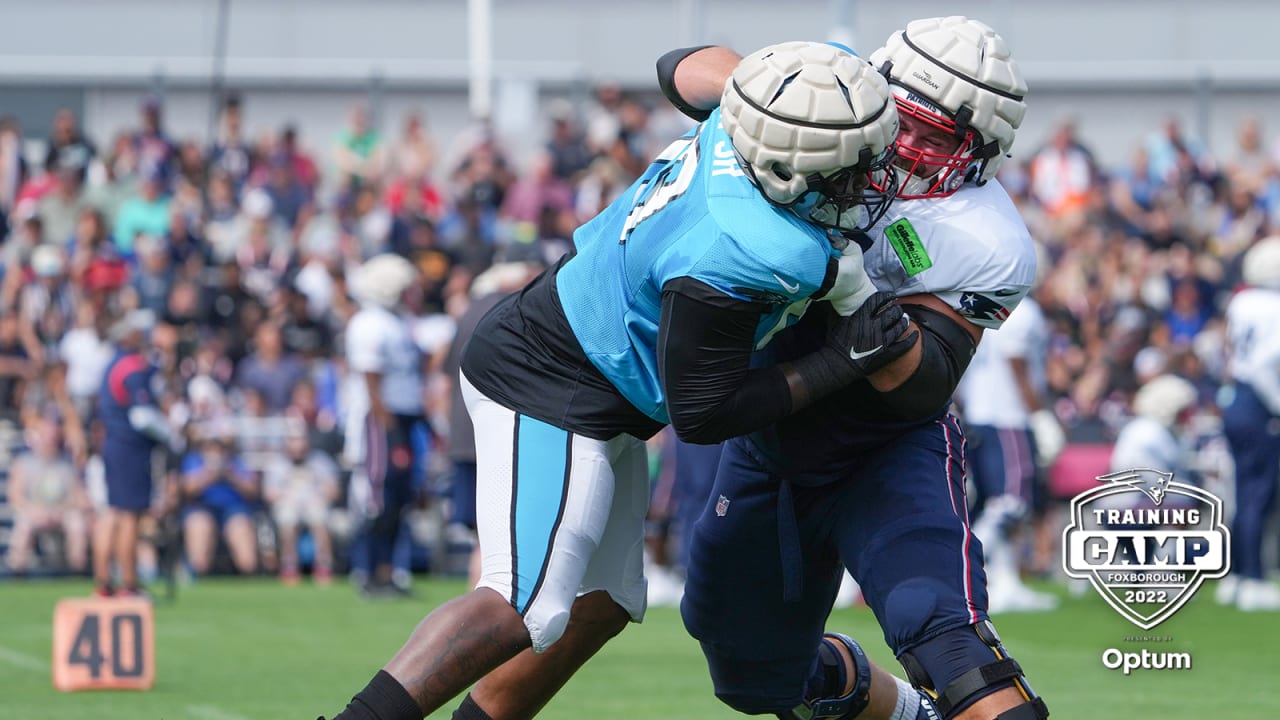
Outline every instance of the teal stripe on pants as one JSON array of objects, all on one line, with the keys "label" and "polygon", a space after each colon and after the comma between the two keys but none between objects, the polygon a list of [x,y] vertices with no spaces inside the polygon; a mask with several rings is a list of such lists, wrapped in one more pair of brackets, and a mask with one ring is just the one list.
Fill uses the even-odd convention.
[{"label": "teal stripe on pants", "polygon": [[520,614],[525,612],[541,585],[550,553],[552,539],[559,524],[567,491],[569,466],[570,432],[524,415],[517,415],[515,429],[516,437],[515,480],[513,486],[514,511],[512,515],[513,605]]}]

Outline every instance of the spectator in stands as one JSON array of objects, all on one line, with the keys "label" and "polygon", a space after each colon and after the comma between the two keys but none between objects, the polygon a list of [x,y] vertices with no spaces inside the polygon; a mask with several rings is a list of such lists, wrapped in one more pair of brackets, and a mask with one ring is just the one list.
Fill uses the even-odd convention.
[{"label": "spectator in stands", "polygon": [[48,166],[47,171],[55,178],[52,190],[41,198],[37,205],[37,213],[41,219],[47,240],[61,247],[66,245],[72,240],[76,225],[82,212],[90,207],[89,199],[84,191],[85,166],[78,164],[84,154],[68,150],[60,154],[52,155],[58,164]]},{"label": "spectator in stands", "polygon": [[30,268],[33,276],[31,281],[23,285],[18,296],[18,307],[21,319],[20,333],[29,355],[39,365],[55,361],[58,357],[56,349],[61,337],[73,326],[76,303],[75,288],[67,281],[65,258],[62,249],[52,244],[42,244],[34,249],[31,255]]},{"label": "spectator in stands", "polygon": [[141,108],[141,128],[133,134],[130,140],[137,158],[137,167],[143,178],[151,178],[158,180],[160,191],[167,192],[177,155],[177,147],[167,134],[163,126],[163,101],[157,96],[150,96],[144,99]]},{"label": "spectator in stands", "polygon": [[64,537],[67,567],[73,572],[82,573],[87,566],[87,520],[88,500],[75,467],[61,451],[58,423],[48,418],[40,418],[27,430],[26,437],[30,451],[17,457],[10,468],[7,494],[13,513],[13,527],[7,557],[9,568],[17,574],[28,570],[33,546],[37,533],[60,530]]},{"label": "spectator in stands", "polygon": [[554,177],[567,182],[575,180],[579,173],[586,169],[592,158],[592,154],[583,135],[578,128],[572,103],[563,99],[556,99],[550,104],[548,112],[551,122],[551,133],[545,149],[550,157],[550,172]]},{"label": "spectator in stands", "polygon": [[253,574],[257,566],[257,541],[252,513],[258,494],[258,485],[253,473],[234,452],[231,441],[224,437],[211,436],[203,439],[183,460],[181,468],[184,504],[183,523],[186,557],[192,571],[199,576],[211,571],[220,536],[226,543],[234,568],[242,574]]},{"label": "spectator in stands", "polygon": [[386,149],[380,136],[371,126],[368,107],[361,102],[353,106],[349,114],[349,126],[339,136],[335,151],[335,160],[340,188],[355,190],[370,184],[375,185],[381,182],[386,165]]},{"label": "spectator in stands", "polygon": [[36,366],[31,360],[20,337],[18,316],[13,312],[0,312],[0,420],[15,422],[19,419],[19,409],[23,403],[23,390],[26,383],[36,372]]},{"label": "spectator in stands", "polygon": [[155,166],[148,165],[142,172],[141,181],[137,193],[126,198],[120,206],[112,235],[117,247],[124,256],[132,257],[135,251],[134,244],[139,233],[161,238],[168,235],[171,221],[170,198],[165,188],[167,176]]},{"label": "spectator in stands", "polygon": [[210,175],[219,174],[226,177],[237,197],[248,180],[253,167],[253,150],[243,136],[242,119],[242,103],[239,95],[233,93],[226,96],[223,101],[218,132],[218,136],[208,150],[208,170]]},{"label": "spectator in stands", "polygon": [[87,300],[81,300],[77,308],[75,325],[59,341],[58,352],[66,366],[66,381],[67,391],[81,418],[91,418],[93,408],[107,368],[111,361],[113,353],[110,345],[103,336],[101,324],[106,318],[101,318]]},{"label": "spectator in stands", "polygon": [[235,384],[240,387],[257,391],[263,398],[267,412],[274,414],[283,411],[289,403],[296,385],[307,376],[307,368],[297,356],[285,350],[282,340],[280,327],[269,320],[259,325],[254,336],[254,351],[243,359],[238,367]]},{"label": "spectator in stands", "polygon": [[26,164],[22,154],[22,140],[20,127],[16,119],[9,116],[0,116],[0,240],[7,238],[10,230],[9,216],[16,207],[19,190],[27,178]]},{"label": "spectator in stands", "polygon": [[305,425],[299,420],[290,423],[284,454],[275,455],[264,471],[263,493],[278,531],[281,562],[280,579],[287,584],[297,584],[299,576],[298,534],[303,527],[309,531],[315,551],[313,577],[317,583],[328,584],[332,577],[333,555],[328,524],[329,509],[338,496],[338,467],[332,458],[323,451],[312,448]]},{"label": "spectator in stands", "polygon": [[70,255],[70,273],[72,282],[91,292],[95,289],[114,290],[124,285],[128,271],[117,249],[109,237],[102,211],[89,206],[81,212],[68,248]]},{"label": "spectator in stands", "polygon": [[1096,173],[1092,155],[1076,138],[1074,121],[1069,120],[1060,124],[1051,137],[1050,142],[1033,157],[1031,164],[1031,189],[1038,202],[1051,217],[1062,217],[1083,211],[1093,186]]},{"label": "spectator in stands", "polygon": [[131,288],[137,297],[136,304],[138,308],[150,311],[158,316],[162,315],[167,307],[169,295],[175,282],[175,275],[168,249],[162,238],[140,233],[135,240],[134,248],[138,262],[132,274]]},{"label": "spectator in stands", "polygon": [[413,111],[405,115],[403,133],[391,149],[390,154],[392,174],[395,179],[424,179],[430,177],[435,168],[437,157],[437,147],[427,131],[423,115],[420,111]]}]

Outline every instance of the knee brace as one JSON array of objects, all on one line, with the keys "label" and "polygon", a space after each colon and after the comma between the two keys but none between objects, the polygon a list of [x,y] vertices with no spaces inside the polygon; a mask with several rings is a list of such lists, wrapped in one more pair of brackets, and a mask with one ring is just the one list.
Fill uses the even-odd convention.
[{"label": "knee brace", "polygon": [[776,716],[781,720],[841,720],[855,718],[868,706],[871,683],[871,663],[858,643],[848,636],[828,632],[824,637],[819,657],[824,673],[838,681],[833,683],[842,687],[848,683],[848,669],[835,644],[847,649],[853,660],[853,688],[848,694],[834,698],[817,698],[805,701],[797,707]]},{"label": "knee brace", "polygon": [[1046,704],[1033,690],[1022,673],[1020,665],[1008,655],[990,621],[981,621],[976,624],[947,631],[901,654],[899,658],[910,682],[930,695],[944,718],[950,718],[983,697],[1007,687],[1015,687],[1027,702],[998,715],[996,720],[1044,720],[1049,714]]}]

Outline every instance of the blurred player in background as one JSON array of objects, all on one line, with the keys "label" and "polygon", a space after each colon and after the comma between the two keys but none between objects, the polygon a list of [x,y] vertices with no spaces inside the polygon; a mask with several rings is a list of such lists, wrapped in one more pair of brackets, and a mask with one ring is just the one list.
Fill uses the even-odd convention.
[{"label": "blurred player in background", "polygon": [[1224,429],[1235,466],[1235,513],[1231,528],[1232,540],[1231,574],[1223,581],[1219,600],[1234,601],[1238,608],[1245,611],[1280,610],[1280,588],[1263,578],[1263,543],[1266,521],[1274,508],[1280,473],[1280,237],[1269,237],[1260,241],[1244,255],[1243,278],[1248,287],[1232,297],[1226,312],[1230,359],[1229,374],[1232,381],[1230,399],[1223,409]]},{"label": "blurred player in background", "polygon": [[[476,434],[482,576],[477,589],[438,608],[422,621],[404,647],[337,718],[419,719],[479,680],[453,717],[466,719],[530,717],[611,637],[644,615],[643,527],[649,487],[644,441],[668,423],[687,441],[710,443],[756,429],[896,360],[911,341],[902,312],[886,294],[874,294],[858,253],[841,255],[842,231],[863,230],[883,213],[897,187],[889,165],[898,122],[886,85],[864,61],[824,44],[795,43],[769,47],[748,58],[724,93],[724,107],[662,153],[629,191],[574,234],[576,250],[486,315],[463,353],[461,383]],[[841,299],[851,314],[834,318],[818,349],[783,366],[751,369],[752,351],[803,312],[812,297]]]},{"label": "blurred player in background", "polygon": [[[984,330],[999,328],[1033,283],[1036,263],[1031,237],[1005,191],[993,178],[1025,113],[1023,80],[1001,37],[981,22],[952,17],[914,21],[870,57],[872,65],[887,75],[902,118],[897,164],[906,173],[897,202],[862,241],[867,271],[879,289],[895,293],[920,332],[902,366],[852,385],[760,432],[728,441],[707,509],[696,524],[682,613],[689,632],[701,641],[718,698],[740,712],[792,718],[938,718],[1034,720],[1048,715],[988,621],[981,546],[970,532],[966,507],[962,433],[946,408]],[[854,639],[823,631],[846,566],[858,582],[912,686],[873,666]],[[734,56],[722,47],[670,53],[659,65],[675,66],[663,83],[675,105],[687,111],[709,108]],[[781,363],[820,343],[823,317],[814,310],[766,349]]]},{"label": "blurred player in background", "polygon": [[1026,296],[997,332],[984,336],[956,393],[963,412],[967,469],[978,495],[971,501],[974,534],[981,540],[984,554],[990,613],[1052,610],[1057,604],[1056,596],[1035,591],[1023,583],[1020,574],[1020,538],[1043,492],[1039,470],[1051,464],[1066,443],[1063,430],[1047,403],[1045,369],[1049,338],[1048,323],[1034,298]]},{"label": "blurred player in background", "polygon": [[[1142,468],[1151,468],[1180,475],[1188,468],[1178,434],[1197,401],[1197,391],[1189,381],[1174,375],[1159,375],[1141,386],[1135,394],[1132,406],[1133,416],[1122,428],[1113,447],[1109,470],[1114,472]],[[1146,496],[1139,493],[1126,493],[1122,497],[1132,497],[1145,501]]]},{"label": "blurred player in background", "polygon": [[[117,322],[110,333],[117,352],[107,368],[98,398],[98,413],[106,435],[102,450],[108,509],[95,523],[93,550],[94,577],[97,594],[101,596],[140,594],[137,566],[137,555],[140,517],[152,507],[153,451],[159,444],[173,446],[178,442],[157,402],[156,368],[147,357],[147,335],[154,323],[154,316],[146,311],[133,311]],[[112,560],[119,569],[120,586],[117,590],[112,583]]]},{"label": "blurred player in background", "polygon": [[350,443],[349,452],[361,459],[365,512],[367,516],[368,576],[361,592],[372,595],[404,595],[409,591],[406,585],[392,583],[392,557],[404,510],[412,499],[415,461],[414,426],[424,422],[423,358],[405,319],[396,310],[406,290],[416,281],[416,269],[399,255],[382,254],[365,261],[353,280],[353,289],[362,307],[349,321],[345,336],[347,362],[350,372],[356,376],[353,408],[350,420],[363,425],[353,433],[358,441]]}]

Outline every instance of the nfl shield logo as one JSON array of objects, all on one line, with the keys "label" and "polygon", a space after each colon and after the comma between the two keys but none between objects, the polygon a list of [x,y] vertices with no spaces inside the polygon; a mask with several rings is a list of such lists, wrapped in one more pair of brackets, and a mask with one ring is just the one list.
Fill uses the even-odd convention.
[{"label": "nfl shield logo", "polygon": [[720,517],[725,517],[730,501],[725,495],[720,495],[716,504],[715,509],[716,515]]},{"label": "nfl shield logo", "polygon": [[1064,568],[1069,576],[1089,580],[1098,593],[1121,615],[1146,631],[1166,620],[1193,596],[1206,579],[1223,577],[1229,571],[1230,537],[1224,522],[1222,503],[1218,497],[1196,486],[1173,481],[1173,474],[1146,467],[1098,476],[1100,486],[1077,495],[1071,502],[1071,522],[1063,534]]}]

